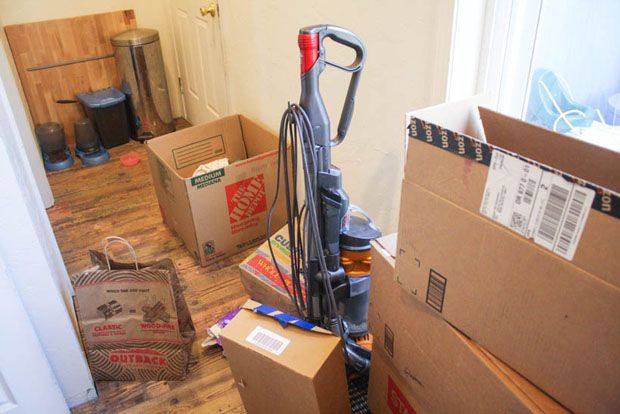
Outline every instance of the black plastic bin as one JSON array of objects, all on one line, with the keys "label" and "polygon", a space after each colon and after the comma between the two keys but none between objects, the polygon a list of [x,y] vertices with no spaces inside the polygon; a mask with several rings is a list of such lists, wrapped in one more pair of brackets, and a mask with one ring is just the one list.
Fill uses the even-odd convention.
[{"label": "black plastic bin", "polygon": [[89,93],[78,93],[77,98],[85,109],[87,115],[92,121],[98,131],[102,145],[106,148],[111,148],[129,142],[130,136],[130,131],[127,117],[126,100],[126,96],[120,91],[114,88],[109,88]]}]

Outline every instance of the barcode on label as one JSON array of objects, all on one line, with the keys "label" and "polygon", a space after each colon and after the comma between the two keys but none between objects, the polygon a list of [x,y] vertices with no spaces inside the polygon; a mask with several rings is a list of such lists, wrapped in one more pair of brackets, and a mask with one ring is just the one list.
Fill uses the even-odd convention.
[{"label": "barcode on label", "polygon": [[259,347],[276,355],[281,355],[284,350],[289,344],[290,340],[260,326],[258,326],[247,336],[246,341],[251,343]]},{"label": "barcode on label", "polygon": [[536,189],[537,181],[532,179],[528,179],[525,190],[525,193],[523,199],[524,203],[528,204],[532,204],[533,199],[535,190]]},{"label": "barcode on label", "polygon": [[441,313],[443,308],[446,287],[447,283],[447,279],[432,269],[431,268],[429,275],[429,279],[426,298],[426,303],[436,310]]},{"label": "barcode on label", "polygon": [[[573,260],[595,196],[594,190],[557,174],[500,151],[493,151],[481,204],[480,213],[494,221],[533,241],[540,246],[568,260]],[[441,291],[445,289],[440,278],[430,277],[427,302],[436,308],[441,308]]]},{"label": "barcode on label", "polygon": [[570,247],[573,243],[581,216],[582,216],[587,196],[586,193],[576,188],[574,192],[573,197],[569,205],[568,211],[560,233],[559,239],[557,244],[556,251],[568,256]]},{"label": "barcode on label", "polygon": [[517,212],[513,212],[513,213],[511,217],[510,227],[514,229],[520,229],[525,226],[526,222],[526,217],[521,214]]},{"label": "barcode on label", "polygon": [[562,216],[569,194],[569,190],[552,183],[551,187],[546,205],[544,209],[542,220],[537,232],[538,236],[550,244],[554,243]]}]

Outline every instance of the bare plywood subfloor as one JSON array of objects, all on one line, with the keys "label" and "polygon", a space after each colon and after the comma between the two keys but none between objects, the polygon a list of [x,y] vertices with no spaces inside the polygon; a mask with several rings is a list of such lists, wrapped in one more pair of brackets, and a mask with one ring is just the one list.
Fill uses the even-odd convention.
[{"label": "bare plywood subfloor", "polygon": [[[163,224],[151,180],[145,146],[132,141],[128,144],[111,149],[111,161],[100,166],[85,168],[76,168],[48,176],[55,198],[55,204],[48,212],[67,269],[72,274],[89,266],[88,249],[100,249],[101,238],[114,234],[126,238],[133,245],[141,261],[147,261],[169,257],[175,262],[197,332],[190,373],[185,381],[136,383],[97,382],[98,399],[74,409],[73,413],[117,413],[121,412],[174,413],[238,413],[244,410],[227,362],[220,350],[203,351],[199,344],[206,336],[207,328],[232,308],[242,303],[246,297],[238,275],[237,264],[248,255],[250,250],[202,269],[184,248],[181,241]],[[123,167],[118,160],[121,154],[137,151],[142,161],[135,167]],[[187,126],[186,122],[180,120],[177,127]]]}]

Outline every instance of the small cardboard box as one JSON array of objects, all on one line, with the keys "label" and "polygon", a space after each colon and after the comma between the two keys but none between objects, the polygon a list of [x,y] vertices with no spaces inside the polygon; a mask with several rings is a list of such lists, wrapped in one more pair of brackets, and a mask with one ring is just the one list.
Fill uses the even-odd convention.
[{"label": "small cardboard box", "polygon": [[278,264],[282,279],[273,261],[267,240],[262,244],[239,265],[240,277],[246,292],[252,299],[296,316],[297,311],[284,286],[283,279],[290,292],[292,291],[290,267],[288,230],[286,225],[270,237],[272,248]]},{"label": "small cardboard box", "polygon": [[472,101],[463,101],[430,108],[408,114],[408,148],[401,203],[396,278],[406,292],[495,355],[570,409],[577,412],[620,412],[620,210],[620,154],[480,108]]},{"label": "small cardboard box", "polygon": [[247,413],[350,413],[348,392],[341,341],[330,332],[291,317],[265,305],[249,300],[221,333],[222,344]]},{"label": "small cardboard box", "polygon": [[369,387],[369,405],[373,413],[412,413],[416,412],[447,413],[463,412],[472,413],[565,413],[566,410],[518,374],[467,338],[404,291],[394,279],[394,253],[396,249],[396,233],[379,239],[372,244],[372,269],[369,314],[370,329],[374,338]]},{"label": "small cardboard box", "polygon": [[[164,222],[181,237],[186,247],[203,266],[248,248],[265,240],[268,210],[273,200],[277,181],[278,139],[275,134],[243,115],[233,115],[182,130],[147,141],[148,156],[152,177]],[[191,177],[198,166],[222,158],[228,158],[230,165],[195,177]],[[279,229],[286,221],[282,197],[274,211],[272,229]]]}]

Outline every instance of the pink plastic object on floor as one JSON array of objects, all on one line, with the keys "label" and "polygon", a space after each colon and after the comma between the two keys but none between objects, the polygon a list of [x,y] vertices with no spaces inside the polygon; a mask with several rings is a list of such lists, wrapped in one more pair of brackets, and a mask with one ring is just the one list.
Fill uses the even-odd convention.
[{"label": "pink plastic object on floor", "polygon": [[125,154],[120,157],[120,161],[123,166],[133,166],[137,165],[140,161],[140,157],[138,153],[134,152],[130,152],[130,153]]}]

